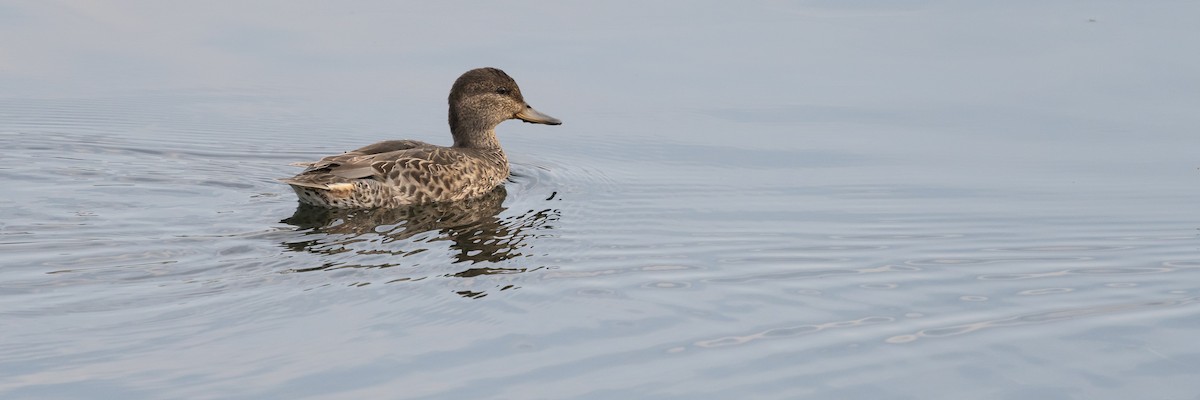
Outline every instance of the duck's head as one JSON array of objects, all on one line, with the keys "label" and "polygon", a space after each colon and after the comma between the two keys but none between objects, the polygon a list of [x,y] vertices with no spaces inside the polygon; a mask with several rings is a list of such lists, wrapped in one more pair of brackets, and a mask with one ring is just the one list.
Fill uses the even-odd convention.
[{"label": "duck's head", "polygon": [[449,98],[449,121],[457,142],[458,136],[492,131],[497,124],[509,119],[519,119],[526,122],[553,125],[561,125],[561,121],[536,110],[526,103],[516,82],[503,71],[495,68],[480,68],[467,71],[454,82]]}]

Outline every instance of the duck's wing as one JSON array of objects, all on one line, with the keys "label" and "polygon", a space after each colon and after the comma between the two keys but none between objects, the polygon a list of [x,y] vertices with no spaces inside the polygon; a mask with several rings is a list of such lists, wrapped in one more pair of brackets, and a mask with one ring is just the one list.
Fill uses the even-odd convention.
[{"label": "duck's wing", "polygon": [[[332,184],[345,183],[357,179],[373,179],[382,181],[426,178],[448,172],[467,158],[463,154],[440,147],[429,145],[378,153],[362,154],[358,151],[381,145],[388,142],[383,142],[340,155],[327,157],[311,165],[304,171],[294,177],[279,180],[289,184],[322,189],[328,189]],[[374,147],[378,149],[387,147]]]},{"label": "duck's wing", "polygon": [[331,184],[346,183],[354,179],[367,178],[376,173],[371,164],[375,155],[358,155],[344,154],[342,155],[326,157],[317,162],[309,163],[304,171],[291,178],[283,178],[279,180],[290,185],[323,189],[329,189]]},{"label": "duck's wing", "polygon": [[391,140],[389,141],[383,141],[376,143],[348,152],[355,154],[366,155],[386,153],[403,150],[426,147],[438,147],[424,142],[412,140]]},{"label": "duck's wing", "polygon": [[392,140],[388,141],[382,141],[337,155],[325,157],[318,161],[312,162],[297,162],[289,164],[293,166],[305,167],[309,169],[319,168],[332,162],[354,156],[375,155],[379,154],[424,147],[436,147],[436,146],[425,142],[410,140]]}]

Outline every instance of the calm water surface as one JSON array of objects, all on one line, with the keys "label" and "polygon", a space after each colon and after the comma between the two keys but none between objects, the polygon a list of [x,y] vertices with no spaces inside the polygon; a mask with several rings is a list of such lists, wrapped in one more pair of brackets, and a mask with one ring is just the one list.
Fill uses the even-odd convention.
[{"label": "calm water surface", "polygon": [[[532,2],[476,5],[311,4],[262,2],[223,6],[204,3],[89,4],[34,2],[0,5],[0,184],[0,398],[30,398],[832,398],[1193,399],[1200,395],[1200,241],[1200,133],[1200,60],[1194,2],[942,3],[934,2],[568,3]],[[458,73],[484,65],[507,69],[535,107],[566,121],[559,128],[506,122],[498,131],[514,165],[510,182],[488,196],[461,204],[352,213],[299,208],[290,189],[274,180],[297,172],[288,165],[389,138],[448,143],[444,96]]]}]

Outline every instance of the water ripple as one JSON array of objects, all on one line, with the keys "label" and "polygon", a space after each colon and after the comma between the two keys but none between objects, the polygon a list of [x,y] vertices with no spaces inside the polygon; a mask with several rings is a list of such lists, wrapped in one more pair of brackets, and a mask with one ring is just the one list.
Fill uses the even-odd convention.
[{"label": "water ripple", "polygon": [[[821,332],[845,329],[865,328],[866,327],[894,322],[896,318],[883,316],[869,316],[858,319],[770,328],[763,331],[733,336],[728,336],[711,339],[700,340],[692,343],[693,348],[707,349],[741,345],[763,340],[785,338],[817,334]],[[666,349],[670,353],[677,353],[687,351],[687,347],[679,346]]]},{"label": "water ripple", "polygon": [[991,274],[979,275],[976,279],[983,280],[1018,280],[1060,277],[1071,275],[1130,275],[1151,274],[1171,272],[1177,270],[1177,268],[1169,267],[1136,267],[1114,268],[1082,268],[1036,273],[1010,274]]},{"label": "water ripple", "polygon": [[1149,302],[1121,304],[1039,312],[1019,315],[1000,319],[980,321],[944,327],[925,329],[911,334],[899,335],[887,338],[885,342],[897,344],[914,342],[918,340],[958,336],[990,329],[1049,323],[1083,318],[1107,316],[1117,314],[1136,312],[1150,309],[1187,306],[1200,303],[1200,297],[1186,297],[1177,299]]},{"label": "water ripple", "polygon": [[708,279],[709,282],[720,283],[744,283],[761,280],[768,280],[772,281],[781,280],[812,279],[840,276],[885,273],[900,272],[910,272],[919,271],[919,268],[909,266],[893,265],[882,265],[884,266],[852,269],[817,269],[767,273],[750,276]]}]

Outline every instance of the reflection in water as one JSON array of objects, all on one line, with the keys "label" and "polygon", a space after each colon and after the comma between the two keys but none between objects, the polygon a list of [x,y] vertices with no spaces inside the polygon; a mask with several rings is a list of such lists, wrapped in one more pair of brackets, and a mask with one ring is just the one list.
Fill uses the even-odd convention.
[{"label": "reflection in water", "polygon": [[[479,267],[479,263],[496,263],[527,255],[521,252],[529,247],[528,240],[535,237],[537,231],[553,228],[549,224],[559,218],[560,212],[555,209],[531,210],[506,217],[500,216],[507,209],[502,205],[508,192],[501,186],[484,196],[460,202],[429,204],[398,208],[361,210],[332,210],[300,204],[292,217],[280,221],[307,230],[304,240],[283,242],[288,250],[317,254],[326,259],[340,259],[346,262],[327,262],[317,267],[295,270],[308,271],[352,267],[391,267],[399,265],[399,258],[413,256],[430,250],[441,242],[449,242],[453,263],[469,262],[471,267],[457,272],[440,275],[467,278],[486,275],[521,273],[530,269],[491,265]],[[482,292],[461,293],[466,297],[482,297]],[[410,281],[421,278],[400,278],[391,281]]]}]

